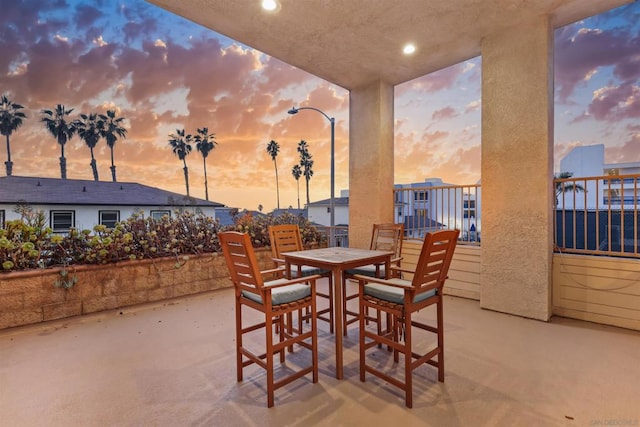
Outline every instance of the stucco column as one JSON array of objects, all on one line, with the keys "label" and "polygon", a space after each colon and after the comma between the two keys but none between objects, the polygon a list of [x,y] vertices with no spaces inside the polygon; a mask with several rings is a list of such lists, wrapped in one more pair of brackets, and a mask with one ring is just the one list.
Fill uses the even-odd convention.
[{"label": "stucco column", "polygon": [[393,221],[393,206],[394,162],[393,138],[394,90],[393,86],[382,82],[377,82],[365,87],[350,91],[349,160],[349,247],[369,248],[373,223]]},{"label": "stucco column", "polygon": [[481,284],[480,307],[547,321],[551,315],[552,219],[553,138],[553,31],[547,17],[541,17],[537,22],[487,37],[482,43],[482,229]]}]

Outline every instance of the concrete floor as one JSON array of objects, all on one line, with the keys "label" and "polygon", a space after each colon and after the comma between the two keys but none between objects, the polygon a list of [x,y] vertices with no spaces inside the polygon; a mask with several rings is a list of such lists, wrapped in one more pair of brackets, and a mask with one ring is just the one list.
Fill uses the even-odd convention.
[{"label": "concrete floor", "polygon": [[0,425],[5,426],[358,426],[396,425],[411,426],[549,426],[640,425],[640,332],[560,318],[545,323],[482,310],[476,301],[447,297],[445,303],[446,381],[438,384],[435,369],[426,365],[415,372],[414,409],[406,409],[401,392],[368,375],[366,384],[358,380],[357,326],[353,325],[345,345],[345,379],[339,381],[334,378],[333,338],[324,322],[320,322],[320,382],[314,385],[307,376],[276,391],[276,407],[267,410],[264,372],[255,366],[245,369],[245,382],[236,383],[234,349],[233,292],[229,289],[171,301],[161,304],[140,306],[83,317],[0,331]]}]

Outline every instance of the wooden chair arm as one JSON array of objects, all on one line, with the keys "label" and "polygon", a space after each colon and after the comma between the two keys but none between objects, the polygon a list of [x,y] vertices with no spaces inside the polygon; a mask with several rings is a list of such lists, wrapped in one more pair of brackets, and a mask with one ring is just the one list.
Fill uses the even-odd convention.
[{"label": "wooden chair arm", "polygon": [[376,278],[368,276],[362,275],[356,275],[352,278],[357,279],[360,284],[369,283],[374,283],[381,284],[407,290],[408,289],[412,289],[412,283],[406,280],[397,278],[386,279]]},{"label": "wooden chair arm", "polygon": [[302,277],[294,279],[284,281],[280,283],[271,284],[267,283],[265,284],[264,289],[267,290],[290,285],[295,284],[308,282],[312,283],[312,286],[315,286],[315,281],[322,277],[319,275],[312,275],[310,276]]}]

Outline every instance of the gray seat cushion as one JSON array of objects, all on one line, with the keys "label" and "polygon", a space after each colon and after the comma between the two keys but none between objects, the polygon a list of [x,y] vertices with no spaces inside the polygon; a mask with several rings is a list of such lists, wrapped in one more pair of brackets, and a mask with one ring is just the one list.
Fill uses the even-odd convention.
[{"label": "gray seat cushion", "polygon": [[[403,305],[404,303],[404,290],[393,286],[384,285],[382,284],[373,283],[364,285],[364,294],[374,297],[378,299],[388,301],[396,304]],[[414,303],[420,302],[436,295],[437,291],[435,289],[430,291],[419,294],[414,298]]]},{"label": "gray seat cushion", "polygon": [[[352,276],[357,274],[364,275],[371,277],[376,277],[376,267],[373,263],[369,265],[367,265],[351,269],[345,270],[345,273]],[[385,278],[385,266],[383,263],[379,268],[379,273],[381,278]]]},{"label": "gray seat cushion", "polygon": [[[313,275],[318,275],[325,276],[331,273],[329,270],[322,269],[310,266],[301,266],[301,277],[307,277]],[[291,269],[292,270],[291,275],[292,278],[298,278],[298,266],[292,266]]]},{"label": "gray seat cushion", "polygon": [[[278,305],[288,303],[311,296],[311,287],[305,284],[293,284],[291,285],[279,287],[272,290],[272,305]],[[260,295],[245,291],[241,291],[243,296],[257,303],[264,304]],[[264,286],[267,287],[286,282],[285,278],[271,281],[265,283]]]}]

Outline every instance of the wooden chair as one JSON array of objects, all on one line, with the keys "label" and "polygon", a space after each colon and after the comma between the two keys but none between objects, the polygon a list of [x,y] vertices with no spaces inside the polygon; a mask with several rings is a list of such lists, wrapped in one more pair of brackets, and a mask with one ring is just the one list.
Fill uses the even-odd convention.
[{"label": "wooden chair", "polygon": [[[401,264],[401,255],[404,232],[404,224],[387,223],[373,224],[372,236],[370,246],[370,250],[381,250],[395,252],[391,262],[391,270],[388,277],[396,277],[400,275],[399,271]],[[347,325],[358,321],[359,313],[347,309],[347,301],[358,298],[358,292],[347,295],[347,283],[357,274],[378,278],[386,278],[387,274],[384,264],[372,264],[344,271],[343,290],[343,323],[344,335],[347,336]],[[349,320],[347,316],[352,316]]]},{"label": "wooden chair", "polygon": [[[360,380],[365,382],[365,373],[368,372],[405,391],[406,406],[412,408],[412,373],[419,366],[426,363],[438,368],[438,381],[444,382],[444,360],[443,301],[442,292],[459,234],[459,230],[446,230],[426,234],[419,259],[411,281],[398,278],[380,279],[362,275],[355,275],[359,282],[360,328],[359,344],[360,348]],[[385,345],[393,350],[394,362],[398,362],[400,353],[404,354],[404,380],[395,378],[367,364],[366,351],[377,345]],[[437,342],[436,347],[423,354],[417,354],[413,346],[414,338],[411,328],[416,328],[436,334]],[[365,324],[368,308],[390,315],[391,323],[382,333],[369,331]],[[412,316],[419,310],[432,305],[436,306],[437,321],[435,326],[419,322]]]},{"label": "wooden chair", "polygon": [[[312,276],[291,280],[283,278],[264,282],[262,274],[273,273],[273,270],[260,272],[250,238],[247,234],[236,232],[224,232],[218,234],[227,265],[235,290],[237,381],[243,381],[243,368],[255,363],[266,370],[267,386],[267,402],[269,407],[274,406],[274,391],[290,382],[312,372],[313,384],[318,382],[318,349],[317,344],[315,283],[319,276]],[[297,344],[311,351],[311,365],[277,380],[274,379],[274,355],[279,354],[281,363],[285,363],[285,348]],[[303,333],[303,325],[299,324],[299,330],[293,331],[285,325],[285,317],[297,310],[310,308],[310,330]],[[246,348],[243,338],[244,334],[261,329],[265,329],[266,349],[265,353],[255,353]],[[244,327],[242,312],[244,306],[257,310],[265,315],[263,322]],[[278,327],[274,338],[274,326]]]},{"label": "wooden chair", "polygon": [[[284,261],[281,254],[288,252],[304,250],[301,236],[299,226],[294,224],[283,224],[269,226],[269,233],[273,259],[277,267],[284,267]],[[289,272],[285,272],[286,277],[293,278],[305,277],[311,275],[318,275],[329,278],[329,284],[327,293],[316,291],[316,296],[328,299],[328,307],[317,311],[317,319],[329,322],[330,333],[334,333],[333,304],[333,279],[331,270],[325,270],[310,266],[296,266]]]}]

